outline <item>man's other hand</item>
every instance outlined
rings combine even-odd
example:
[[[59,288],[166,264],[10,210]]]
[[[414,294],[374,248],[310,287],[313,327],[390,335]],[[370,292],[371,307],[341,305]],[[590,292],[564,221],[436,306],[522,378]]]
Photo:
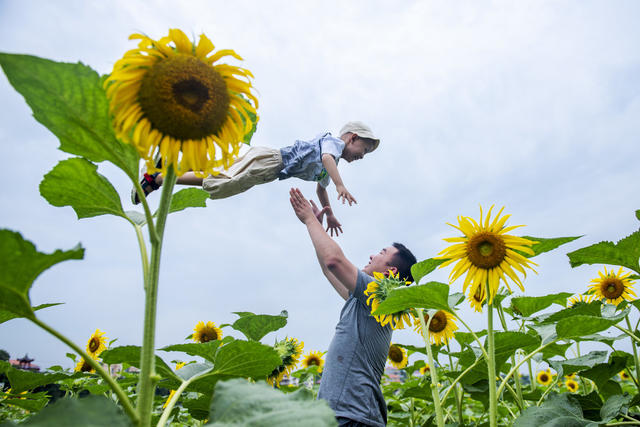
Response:
[[[301,222],[306,224],[310,219],[317,219],[308,200],[304,197],[300,190],[296,188],[290,188],[290,202],[295,213],[298,218]]]

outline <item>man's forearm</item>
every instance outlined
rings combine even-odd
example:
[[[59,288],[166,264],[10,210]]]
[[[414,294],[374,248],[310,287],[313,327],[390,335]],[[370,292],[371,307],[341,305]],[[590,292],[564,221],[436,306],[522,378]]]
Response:
[[[322,268],[330,268],[330,264],[340,257],[344,257],[344,254],[339,246],[327,233],[315,217],[314,217],[307,220],[305,223],[320,264]]]

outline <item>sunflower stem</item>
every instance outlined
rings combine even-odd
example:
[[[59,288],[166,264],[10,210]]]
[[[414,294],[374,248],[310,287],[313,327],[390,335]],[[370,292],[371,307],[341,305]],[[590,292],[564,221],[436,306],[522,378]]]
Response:
[[[146,290],[147,278],[149,270],[149,262],[147,249],[142,232],[142,228],[138,225],[134,224],[135,229],[140,251],[142,265],[143,275],[143,283]]]
[[[488,301],[487,307],[488,311],[487,326],[487,350],[488,356],[487,360],[488,372],[489,402],[489,406],[490,426],[493,427],[497,426],[497,400],[496,385],[495,352],[495,347],[493,329],[493,309],[491,289],[490,288],[488,280],[485,284],[486,290],[486,294]]]
[[[462,417],[463,419],[462,412],[462,403],[460,397],[459,390],[457,386],[455,386],[454,392],[455,390],[456,403],[458,414],[458,422],[461,426],[463,422]],[[447,348],[447,352],[450,364],[450,370],[453,371],[454,369],[453,361],[452,360],[450,347],[448,341],[446,344]],[[445,402],[445,400],[442,401]]]
[[[158,243],[159,237],[156,231],[156,227],[153,222],[153,216],[151,212],[142,188],[141,183],[137,181],[133,181],[138,195],[144,210],[148,228],[150,240],[152,244]]]
[[[155,394],[155,386],[158,380],[155,370],[155,325],[157,305],[157,298],[159,271],[164,230],[172,196],[173,188],[176,181],[175,169],[170,164],[163,182],[161,199],[157,214],[157,220],[154,231],[156,239],[151,238],[151,260],[145,288],[145,310],[144,319],[143,342],[141,353],[141,369],[138,387],[138,401],[137,408],[140,419],[140,426],[145,427],[150,426],[153,403],[153,398]],[[148,222],[150,235],[152,231],[151,227],[153,223]]]
[[[636,343],[631,340],[631,343],[633,351],[634,357],[636,378],[638,378],[638,373],[640,372],[638,354],[636,346]],[[629,330],[632,330],[631,324],[629,318],[628,314],[625,318]]]
[[[502,381],[498,389],[496,394],[500,395],[505,387],[506,383],[509,379],[520,367],[524,363],[529,361],[534,355],[560,340],[561,339],[555,339],[545,344],[540,346],[525,356],[517,365],[513,366]],[[534,378],[531,376],[531,384],[533,385]],[[531,367],[530,369],[530,376],[532,374]]]
[[[521,413],[524,408],[524,402],[520,380],[520,375],[514,375],[514,381],[516,386],[517,398],[517,404]],[[503,330],[508,331],[507,326],[502,306],[498,304],[497,308]],[[518,353],[517,350],[511,356],[511,361],[513,367],[516,363],[516,357]]]
[[[83,358],[106,382],[117,396],[121,405],[134,424],[136,424],[139,420],[139,416],[132,405],[127,395],[109,373],[103,369],[101,365],[78,346],[68,338],[50,326],[35,317],[28,319],[60,340],[71,348]]]
[[[160,418],[158,422],[157,427],[161,427],[165,426],[168,419],[172,411],[180,396],[187,386],[191,384],[195,380],[211,371],[206,371],[204,372],[193,376],[188,379],[183,381],[170,400],[167,405]]]
[[[639,338],[629,330],[628,330],[617,325],[612,325],[616,328],[625,333],[632,339],[637,342],[640,342],[640,338]]]
[[[438,427],[444,427],[444,418],[439,394],[438,381],[439,383],[437,368],[434,362],[429,335],[429,326],[433,317],[430,315],[428,324],[425,324],[423,310],[422,308],[417,308],[422,329],[423,340],[424,340],[430,366],[431,388],[432,395],[436,412],[436,419]]]
[[[462,323],[472,336],[477,344],[479,345],[479,347],[483,354],[484,358],[488,360],[488,354],[479,338],[471,328],[466,324],[462,318],[455,313],[452,313],[456,319]]]
[[[451,392],[461,379],[472,369],[479,363],[481,359],[478,358],[478,359],[460,374],[451,384],[441,400],[445,402]]]

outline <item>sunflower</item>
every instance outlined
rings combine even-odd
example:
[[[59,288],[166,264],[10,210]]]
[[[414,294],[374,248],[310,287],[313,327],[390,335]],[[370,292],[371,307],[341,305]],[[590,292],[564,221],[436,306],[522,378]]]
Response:
[[[84,372],[95,373],[95,369],[83,358],[82,357],[76,365],[74,369],[75,372]]]
[[[267,382],[271,385],[278,386],[285,375],[289,375],[296,366],[303,350],[304,344],[303,342],[298,342],[298,340],[294,338],[285,338],[284,340],[278,341],[274,344],[274,348],[282,360],[282,364],[275,368],[267,378]]]
[[[573,393],[577,392],[579,385],[576,381],[572,379],[567,379],[569,380],[565,381],[565,385],[568,390]]]
[[[218,173],[214,168],[229,167],[238,153],[240,144],[252,131],[257,118],[256,111],[259,102],[251,92],[251,72],[243,68],[217,62],[223,57],[230,56],[242,60],[233,50],[223,49],[214,53],[214,44],[202,33],[196,46],[180,29],[170,29],[168,35],[156,41],[142,34],[131,34],[129,40],[139,40],[138,47],[128,51],[115,63],[112,73],[104,82],[116,135],[124,141],[133,145],[146,162],[149,173],[160,171],[164,175],[170,165],[174,165],[178,177],[191,169],[199,177]],[[158,148],[163,163],[158,167],[152,159]]]
[[[521,254],[536,255],[530,248],[535,242],[524,238],[505,234],[510,231],[521,226],[504,226],[510,215],[500,216],[504,208],[500,210],[492,222],[491,217],[492,206],[484,221],[482,207],[480,207],[480,219],[478,223],[470,217],[458,216],[458,226],[448,224],[462,232],[464,236],[443,239],[454,244],[440,252],[436,259],[446,259],[439,267],[444,267],[457,261],[450,274],[449,279],[451,284],[466,272],[463,288],[463,292],[470,288],[469,295],[476,295],[477,287],[483,287],[488,281],[490,290],[489,303],[492,303],[501,279],[511,292],[507,276],[524,292],[524,287],[516,271],[526,277],[525,267],[535,271],[530,265],[537,265]]]
[[[430,368],[429,364],[424,363],[426,364],[422,367],[421,367],[419,371],[421,375],[425,376],[427,372],[430,372]]]
[[[408,360],[407,355],[405,349],[395,344],[391,344],[388,353],[388,359],[395,368],[401,369],[407,366]]]
[[[176,392],[175,390],[171,390],[169,395],[165,401],[162,407],[164,409],[165,409],[175,394]],[[180,362],[176,364],[176,368],[174,369],[178,370],[184,367],[187,364],[184,362]]]
[[[620,372],[619,375],[621,379],[626,381],[630,379],[630,376],[627,371],[624,370]]]
[[[546,369],[548,370],[538,372],[536,379],[538,383],[544,386],[550,385],[553,379],[553,376],[550,371],[550,370]]]
[[[424,322],[426,326],[428,323],[430,341],[435,344],[449,343],[447,342],[454,337],[454,331],[458,329],[453,315],[443,310],[438,310],[433,316],[430,324],[429,321],[429,315],[423,311]],[[422,326],[418,317],[414,321],[415,326],[414,328],[418,333],[422,334]]]
[[[478,286],[473,294],[469,293],[468,300],[470,302],[470,306],[477,312],[482,312],[482,308],[483,304],[486,299],[486,290],[484,286]]]
[[[575,372],[569,375],[565,375],[566,380],[567,379],[571,379],[574,380],[576,378],[576,374]]]
[[[367,285],[367,289],[364,291],[364,295],[368,297],[366,302],[371,308],[373,313],[383,301],[385,301],[391,291],[397,288],[408,286],[411,282],[406,281],[399,278],[399,273],[394,274],[392,270],[389,270],[387,275],[377,272],[373,272],[374,280]],[[410,315],[409,309],[391,314],[373,315],[376,320],[383,326],[390,324],[393,329],[403,329],[407,326],[411,326]]]
[[[204,343],[215,340],[220,340],[223,335],[221,328],[216,327],[215,323],[210,321],[205,324],[202,320],[196,324],[192,338],[195,342]]]
[[[91,357],[96,358],[100,354],[106,349],[106,343],[108,338],[104,336],[106,332],[103,332],[98,329],[96,330],[89,339],[87,343],[86,350]]]
[[[322,372],[323,366],[324,364],[323,353],[315,351],[310,351],[304,358],[302,362],[303,366],[306,368],[313,366],[318,366],[318,373]]]
[[[631,273],[623,274],[622,266],[616,274],[612,268],[609,272],[605,266],[604,273],[599,272],[599,278],[591,280],[591,284],[588,292],[595,295],[596,299],[606,299],[608,303],[617,305],[623,300],[632,301],[636,295],[632,288],[634,280],[630,279]]]
[[[567,303],[568,307],[572,308],[591,303],[594,297],[593,295],[585,295],[579,294],[570,298]]]

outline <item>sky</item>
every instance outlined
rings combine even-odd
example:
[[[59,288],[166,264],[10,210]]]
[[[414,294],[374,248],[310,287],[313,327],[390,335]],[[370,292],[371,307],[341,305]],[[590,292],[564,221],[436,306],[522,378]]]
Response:
[[[359,202],[353,206],[338,204],[334,186],[328,191],[345,234],[335,239],[355,266],[366,266],[370,256],[395,241],[407,245],[420,261],[434,256],[448,245],[441,239],[458,235],[450,224],[460,215],[479,217],[479,205],[503,207],[512,216],[508,224],[525,224],[522,234],[540,237],[584,236],[536,259],[538,274],[527,275],[525,295],[536,296],[559,292],[583,292],[602,266],[570,267],[566,253],[603,240],[617,241],[638,229],[640,157],[640,30],[637,26],[640,3],[631,1],[480,1],[442,2],[414,1],[192,1],[188,2],[115,0],[110,2],[0,0],[0,51],[34,55],[65,62],[81,62],[106,75],[123,53],[137,45],[127,37],[138,31],[157,39],[177,27],[193,38],[205,33],[219,49],[232,48],[245,59],[241,64],[253,72],[261,119],[251,144],[279,148],[327,131],[336,134],[346,121],[363,120],[381,138],[380,148],[360,161],[338,164],[345,185]],[[264,314],[290,313],[286,327],[263,338],[266,344],[289,335],[305,342],[305,350],[327,351],[343,302],[323,276],[305,227],[295,218],[287,198],[290,187],[299,187],[307,197],[315,197],[315,183],[291,179],[261,185],[233,198],[207,201],[207,207],[172,214],[168,221],[160,276],[156,347],[183,342],[198,321],[232,324],[241,310]],[[80,242],[86,250],[84,261],[66,261],[41,274],[30,291],[32,305],[60,302],[65,304],[37,312],[40,318],[82,346],[97,328],[118,345],[141,344],[144,291],[135,231],[122,219],[107,216],[78,220],[70,207],[52,207],[39,195],[38,186],[44,174],[69,155],[58,150],[58,140],[33,118],[27,105],[2,74],[0,79],[0,145],[5,163],[0,170],[0,227],[18,231],[41,251],[68,250]],[[39,366],[72,367],[67,347],[25,319],[16,319],[0,325],[0,346],[14,358],[29,354]],[[117,188],[125,210],[142,210],[129,202],[130,183],[123,173],[107,163],[98,168]],[[486,318],[471,311],[465,301],[460,309],[474,329],[482,329]],[[419,345],[419,336],[411,330],[394,332],[393,342]],[[431,274],[429,279],[447,282],[449,268]],[[186,359],[184,354],[158,352],[165,360]],[[461,290],[462,281],[452,284],[452,292]],[[152,194],[151,205],[156,206],[160,195]],[[242,337],[227,327],[223,333]]]

